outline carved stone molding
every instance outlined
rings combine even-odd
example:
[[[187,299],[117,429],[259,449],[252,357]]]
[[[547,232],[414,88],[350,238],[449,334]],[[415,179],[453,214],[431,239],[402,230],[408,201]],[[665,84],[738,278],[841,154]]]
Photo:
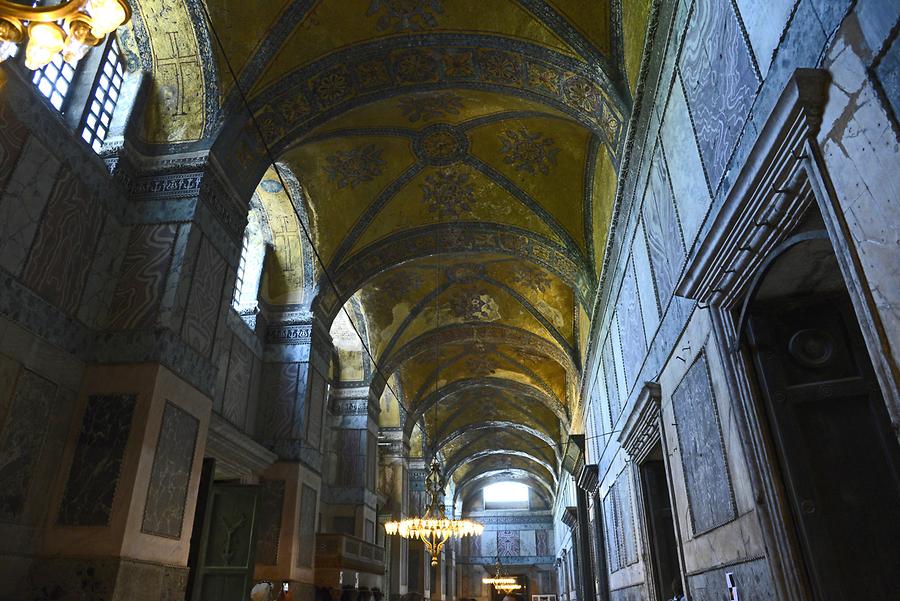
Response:
[[[820,126],[822,112],[827,98],[828,72],[816,69],[797,69],[788,83],[761,132],[742,169],[705,237],[689,261],[675,293],[711,305],[731,308],[741,299],[749,283],[769,252],[789,235],[814,199],[804,168],[805,148],[807,141],[814,140]]]
[[[618,437],[619,442],[626,453],[633,461],[638,462],[644,459],[660,439],[660,403],[661,395],[659,383],[651,382],[646,382],[638,396],[634,409],[630,414]]]
[[[583,465],[575,479],[577,486],[583,490],[590,496],[596,492],[599,484],[599,472],[597,464]]]
[[[211,417],[206,448],[206,455],[216,460],[216,477],[226,479],[253,480],[278,460],[278,456],[261,445],[214,412]]]
[[[577,508],[573,506],[567,506],[561,515],[561,519],[566,526],[573,530],[576,528],[578,520],[577,517]]]

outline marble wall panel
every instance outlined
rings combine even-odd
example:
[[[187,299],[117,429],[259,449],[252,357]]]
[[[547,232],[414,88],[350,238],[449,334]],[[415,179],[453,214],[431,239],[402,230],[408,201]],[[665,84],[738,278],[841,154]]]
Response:
[[[497,555],[502,556],[510,557],[520,555],[521,547],[520,534],[520,530],[500,530],[496,532],[497,542]]]
[[[181,537],[186,500],[190,481],[199,426],[199,419],[172,403],[167,401],[165,407],[153,462],[148,494],[143,517],[142,532],[164,537],[177,539]]]
[[[688,498],[688,502],[694,536],[712,529],[730,521],[736,516],[736,510],[733,490],[725,456],[724,446],[717,407],[705,354],[701,352],[671,397]]]
[[[633,262],[628,261],[617,304],[623,352],[623,361],[626,383],[626,389],[630,390],[637,378],[646,350],[646,339],[641,312],[641,306]]]
[[[59,174],[45,209],[24,273],[24,282],[35,292],[70,315],[77,310],[104,217],[99,204],[92,198],[83,183],[69,169],[63,169]]]
[[[654,337],[660,318],[659,307],[656,294],[643,224],[638,224],[632,244],[631,252],[641,307],[641,313],[643,320],[648,346]]]
[[[208,356],[212,349],[217,326],[220,306],[223,295],[223,287],[226,271],[225,261],[208,239],[204,239],[200,247],[192,281],[190,294],[182,328],[182,334],[187,342],[204,356]]]
[[[83,322],[96,328],[107,324],[110,302],[114,294],[128,239],[127,227],[118,223],[116,219],[109,217],[104,221],[82,295],[77,317]]]
[[[57,521],[62,526],[108,526],[113,503],[136,402],[136,396],[127,394],[106,395],[93,395],[88,398],[70,470],[60,506]]]
[[[239,427],[243,427],[247,410],[247,400],[253,363],[253,358],[250,351],[237,337],[233,337],[232,342],[222,409],[222,415],[228,420]]]
[[[535,541],[536,555],[543,556],[552,555],[554,551],[552,547],[552,531],[544,529],[535,530]]]
[[[900,36],[896,36],[877,65],[875,70],[885,96],[892,110],[895,119],[900,118]]]
[[[705,170],[711,190],[717,190],[724,174],[733,150],[740,135],[759,83],[754,63],[741,31],[739,22],[731,3],[717,0],[696,0],[685,37],[680,64],[680,69]]]
[[[298,533],[299,547],[297,557],[297,567],[312,567],[315,544],[316,521],[317,511],[317,490],[303,483],[301,490],[300,501],[300,514],[298,522]]]
[[[171,263],[172,252],[178,226],[174,224],[139,225],[132,230],[127,249],[123,260],[120,279],[111,302],[109,325],[115,329],[149,329],[154,325]]]
[[[0,97],[0,194],[4,191],[7,182],[18,160],[28,135],[28,131],[15,115],[5,100]]]
[[[636,585],[610,591],[610,601],[643,601],[647,598],[644,592],[644,587],[641,585]]]
[[[615,363],[612,351],[612,345],[611,336],[609,336],[603,346],[602,360],[606,397],[606,406],[609,423],[611,429],[618,417],[621,408],[619,400],[619,389],[616,376]]]
[[[257,542],[255,559],[258,564],[267,565],[278,565],[282,516],[286,484],[284,480],[267,480],[260,481],[260,507]]]
[[[534,530],[521,530],[519,533],[519,538],[520,544],[519,555],[524,556],[533,556],[537,555],[536,548],[536,538]]]
[[[54,383],[28,370],[22,370],[19,375],[5,420],[0,421],[0,521],[16,523],[22,516],[33,474],[41,454],[47,434],[57,389]]]
[[[497,531],[487,530],[481,535],[481,552],[483,556],[492,557],[497,556],[499,552]]]
[[[638,558],[630,472],[627,468],[617,476],[602,503],[603,509],[608,564],[610,573],[620,570],[637,562]]]
[[[7,180],[5,192],[0,197],[0,266],[18,277],[23,270],[35,235],[40,224],[45,206],[56,181],[59,163],[33,135],[27,139],[21,152],[20,159]]]
[[[264,363],[262,371],[262,391],[260,413],[260,419],[258,423],[258,431],[261,437],[267,440],[274,440],[290,438],[294,417],[297,394],[297,385],[300,369],[306,365],[294,363]]]
[[[709,188],[703,178],[699,176],[703,169],[696,141],[692,127],[683,88],[678,79],[672,88],[660,133],[660,141],[662,148],[662,155],[668,168],[669,181],[675,200],[686,247],[691,248],[709,210],[711,199]]]
[[[677,211],[672,197],[668,173],[663,155],[657,147],[652,164],[642,214],[642,221],[655,283],[658,304],[662,309],[667,306],[681,271],[685,256]]]
[[[749,599],[763,601],[775,601],[777,598],[766,559],[761,558],[746,562],[732,565],[689,576],[688,581],[692,600],[699,601],[715,601],[733,599],[726,585],[726,574],[731,573],[740,599]]]
[[[738,9],[762,76],[766,75],[780,41],[781,35],[787,24],[796,0],[735,0]]]

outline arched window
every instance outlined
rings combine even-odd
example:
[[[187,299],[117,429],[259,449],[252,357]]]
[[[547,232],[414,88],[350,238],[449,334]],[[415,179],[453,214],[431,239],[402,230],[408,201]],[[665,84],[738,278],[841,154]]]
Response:
[[[509,481],[504,481],[488,485],[483,489],[484,501],[484,506],[486,510],[497,509],[529,509],[529,487],[525,484],[519,482]]]
[[[258,305],[260,288],[266,256],[267,245],[271,243],[271,237],[263,208],[258,199],[254,196],[248,216],[248,221],[242,241],[242,247],[236,277],[232,305],[235,310],[243,316],[255,315]]]
[[[28,72],[39,96],[51,107],[58,112],[69,127],[96,152],[100,153],[107,136],[112,128],[113,116],[121,100],[126,74],[126,65],[117,37],[113,34],[101,45],[90,50],[84,57],[72,63],[64,61],[61,54],[55,55],[50,63],[39,69]],[[24,62],[24,53],[17,47],[9,47],[6,58],[14,58],[18,68],[27,71]]]

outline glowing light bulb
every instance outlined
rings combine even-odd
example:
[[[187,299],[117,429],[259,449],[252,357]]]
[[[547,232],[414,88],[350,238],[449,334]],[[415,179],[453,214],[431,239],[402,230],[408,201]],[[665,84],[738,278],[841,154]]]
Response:
[[[92,27],[91,34],[97,38],[102,38],[129,20],[129,11],[123,0],[90,0],[88,7],[92,20]]]
[[[17,47],[15,43],[7,41],[2,41],[4,42],[0,42],[0,63],[11,57],[15,54],[16,48]]]
[[[61,27],[53,23],[32,22],[28,30],[29,40],[26,47],[25,62],[26,67],[31,70],[37,70],[49,64],[55,55],[62,51],[65,44],[65,34]]]

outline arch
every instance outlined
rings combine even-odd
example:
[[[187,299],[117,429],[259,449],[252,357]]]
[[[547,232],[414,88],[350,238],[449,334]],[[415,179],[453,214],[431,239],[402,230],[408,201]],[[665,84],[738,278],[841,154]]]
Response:
[[[435,448],[438,452],[446,446],[462,439],[471,434],[486,430],[513,430],[521,432],[531,436],[543,442],[549,447],[553,449],[555,457],[560,461],[561,457],[560,446],[554,438],[545,432],[531,426],[518,422],[497,420],[484,422],[461,428],[449,433],[439,440],[435,442]]]
[[[508,456],[519,457],[537,464],[543,467],[551,475],[554,486],[557,484],[557,474],[555,468],[548,462],[536,455],[523,450],[507,448],[497,448],[493,449],[488,449],[469,454],[467,454],[463,451],[457,454],[461,456],[448,459],[448,466],[445,473],[448,478],[450,477],[464,464],[488,457],[503,456]]]
[[[565,247],[530,231],[506,225],[480,222],[460,222],[441,224],[401,231],[370,245],[347,258],[333,274],[333,279],[340,292],[340,298],[331,286],[320,286],[322,292],[316,300],[317,307],[327,319],[331,319],[343,302],[375,277],[391,269],[423,257],[463,255],[477,253],[497,253],[523,259],[554,274],[571,287],[581,304],[588,306],[595,282],[590,266],[575,249]]]
[[[498,468],[496,469],[488,469],[481,471],[476,470],[457,482],[456,491],[454,497],[454,504],[467,487],[481,484],[480,488],[490,483],[504,480],[521,481],[528,481],[536,483],[535,489],[539,488],[544,491],[549,499],[554,498],[554,487],[545,479],[539,475],[520,468]]]
[[[419,419],[423,417],[430,408],[447,397],[467,389],[478,388],[494,388],[508,391],[519,396],[527,396],[542,403],[555,414],[558,419],[568,428],[569,421],[568,410],[559,400],[543,391],[528,385],[513,381],[500,378],[482,377],[459,380],[433,392],[414,407],[404,423],[404,434],[408,436]]]
[[[553,495],[549,494],[537,478],[530,476],[522,476],[521,478],[513,479],[503,473],[499,473],[485,479],[469,485],[466,492],[460,497],[455,497],[459,500],[461,500],[463,508],[470,502],[472,498],[485,488],[493,484],[503,482],[518,482],[526,485],[550,507],[553,507]]]

